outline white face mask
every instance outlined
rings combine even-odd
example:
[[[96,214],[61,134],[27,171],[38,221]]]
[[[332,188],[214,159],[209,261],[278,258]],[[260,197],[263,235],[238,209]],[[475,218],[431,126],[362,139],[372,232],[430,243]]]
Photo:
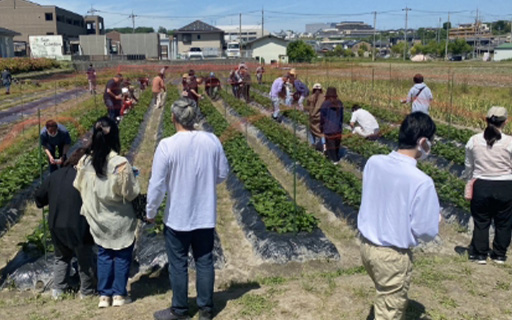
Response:
[[[55,133],[52,134],[50,131],[47,131],[47,132],[50,137],[54,137],[58,134],[58,130],[56,130]]]
[[[431,151],[432,144],[428,139],[424,138],[420,138],[418,141],[418,146],[417,148],[418,150],[421,154],[418,160],[424,160],[427,158]]]

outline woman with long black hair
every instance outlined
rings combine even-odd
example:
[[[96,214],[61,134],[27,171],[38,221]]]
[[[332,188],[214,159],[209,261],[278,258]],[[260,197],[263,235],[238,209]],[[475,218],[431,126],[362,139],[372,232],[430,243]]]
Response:
[[[119,155],[120,149],[119,131],[115,121],[105,116],[96,121],[93,130],[92,142],[86,153],[79,162],[77,166],[77,175],[73,185],[80,193],[83,201],[81,212],[89,224],[91,233],[98,248],[98,264],[97,268],[98,284],[98,291],[100,295],[99,307],[120,306],[131,302],[126,289],[129,274],[136,229],[137,221],[131,201],[139,194],[140,188],[130,164],[126,158]]]
[[[343,103],[339,100],[335,87],[328,87],[325,96],[325,100],[322,105],[320,111],[320,129],[323,135],[322,140],[323,146],[328,158],[336,165],[339,160],[339,152],[341,143],[341,139],[343,127],[343,122],[344,110]]]
[[[466,145],[465,176],[469,181],[473,180],[471,203],[471,212],[474,222],[474,229],[469,251],[469,259],[485,265],[489,253],[491,259],[498,264],[503,264],[506,259],[506,253],[511,241],[512,221],[512,137],[501,132],[508,118],[507,110],[502,107],[491,107],[486,116],[487,126],[484,132],[471,137]],[[495,232],[492,251],[489,247],[489,229],[492,221],[494,222]]]

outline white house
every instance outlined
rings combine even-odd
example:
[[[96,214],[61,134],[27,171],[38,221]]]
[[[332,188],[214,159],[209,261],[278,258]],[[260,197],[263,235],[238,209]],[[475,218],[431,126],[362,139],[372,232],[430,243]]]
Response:
[[[14,45],[13,40],[14,36],[19,36],[20,34],[14,31],[8,29],[2,28],[0,28],[0,58],[5,58],[14,57]]]
[[[270,33],[267,31],[262,29],[260,25],[242,25],[240,30],[240,25],[226,25],[224,26],[215,26],[219,29],[224,31],[224,42],[238,41],[241,37],[242,42],[246,43],[257,39]]]
[[[505,43],[495,48],[494,55],[494,61],[500,61],[510,59],[512,59],[512,44],[510,43]]]
[[[251,57],[267,64],[275,62],[285,63],[288,61],[287,54],[287,49],[288,41],[278,37],[272,35],[268,35],[252,41],[246,44],[246,49],[251,52]]]

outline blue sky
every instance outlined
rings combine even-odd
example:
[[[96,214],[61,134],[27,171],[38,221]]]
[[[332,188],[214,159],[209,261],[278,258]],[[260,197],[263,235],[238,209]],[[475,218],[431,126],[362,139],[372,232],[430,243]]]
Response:
[[[234,0],[193,1],[157,0],[148,1],[140,0],[106,1],[90,0],[86,1],[72,0],[32,0],[43,5],[55,5],[85,15],[92,5],[105,20],[106,28],[131,26],[131,20],[127,17],[133,11],[136,16],[136,26],[151,26],[156,29],[160,26],[170,29],[179,28],[197,19],[213,25],[238,25],[239,13],[242,13],[242,24],[261,24],[261,9],[265,8],[265,29],[271,31],[287,30],[304,31],[306,23],[329,22],[337,22],[345,20],[353,20],[364,21],[373,25],[373,11],[377,11],[377,29],[402,28],[405,22],[405,13],[401,10],[407,6],[413,10],[409,12],[409,27],[416,28],[422,26],[437,27],[440,18],[446,22],[448,11],[455,12],[451,20],[455,25],[474,21],[478,9],[484,21],[503,19],[508,20],[512,19],[512,0],[432,0],[419,1],[391,0],[350,0],[332,0],[328,1],[296,0],[283,1],[267,0],[258,1]]]

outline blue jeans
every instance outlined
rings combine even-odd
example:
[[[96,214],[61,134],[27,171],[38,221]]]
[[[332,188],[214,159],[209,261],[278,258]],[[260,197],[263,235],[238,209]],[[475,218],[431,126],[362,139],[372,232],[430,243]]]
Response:
[[[213,300],[214,280],[215,274],[213,260],[214,229],[201,229],[185,232],[176,231],[166,226],[164,233],[169,264],[169,275],[171,286],[173,293],[171,310],[178,315],[188,315],[188,253],[191,245],[195,262],[196,268],[197,307],[202,310],[209,311],[213,311]]]
[[[122,106],[122,102],[117,102],[121,100],[116,100],[115,102],[109,99],[105,99],[104,101],[106,106],[108,110],[108,114],[109,118],[115,121],[117,121],[117,117],[121,116],[120,115],[120,111]]]
[[[98,282],[98,293],[102,296],[114,296],[112,295],[126,296],[127,292],[126,288],[129,276],[132,257],[133,247],[133,243],[130,247],[119,250],[107,249],[98,245],[97,272]]]

